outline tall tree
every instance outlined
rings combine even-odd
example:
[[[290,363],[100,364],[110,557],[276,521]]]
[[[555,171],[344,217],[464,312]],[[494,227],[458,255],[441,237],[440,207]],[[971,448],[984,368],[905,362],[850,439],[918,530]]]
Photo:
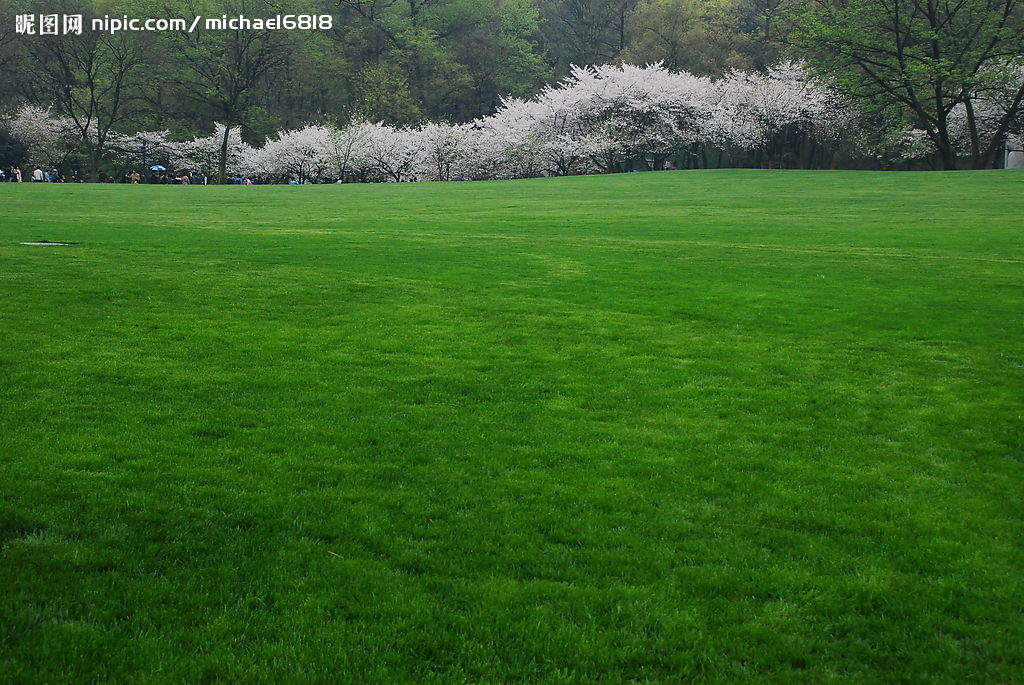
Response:
[[[621,55],[629,40],[629,20],[638,0],[540,0],[539,5],[543,20],[544,38],[557,73],[562,76],[569,72],[571,65],[591,65],[612,62]]]
[[[924,131],[936,149],[942,169],[957,168],[957,148],[951,120],[961,108],[965,110],[973,167],[984,168],[994,164],[1006,133],[1024,104],[1024,84],[1019,67],[1024,50],[1024,14],[1018,0],[813,0],[794,17],[798,28],[794,36],[795,45],[822,71],[832,76],[843,90],[865,102],[883,106],[898,102],[910,116],[914,125]],[[978,100],[988,98],[1000,91],[1002,113],[989,136],[982,138],[974,113]]]
[[[698,74],[719,75],[730,69],[765,69],[778,59],[778,47],[773,38],[773,14],[779,0],[642,0],[631,17],[631,40],[622,56],[625,62],[638,63],[662,62],[671,69],[684,69]]]
[[[45,36],[25,36],[25,49],[32,58],[24,62],[26,78],[19,83],[28,100],[49,106],[72,122],[92,176],[97,178],[107,141],[117,126],[129,120],[135,97],[135,88],[143,58],[135,36],[129,32],[112,35],[103,32],[86,30],[81,35]],[[46,13],[81,14],[85,25],[89,25],[92,15],[90,6],[63,2],[56,7],[46,7]]]
[[[177,58],[177,69],[173,81],[186,97],[208,108],[216,120],[224,125],[218,169],[218,183],[225,182],[231,131],[247,123],[247,117],[267,94],[266,82],[271,81],[275,71],[288,61],[291,45],[287,31],[241,29],[199,30],[194,33],[182,32],[167,35]],[[259,16],[259,11],[246,0],[239,0],[223,7],[228,15]],[[202,11],[192,6],[193,15],[203,15]]]
[[[353,112],[360,117],[408,126],[429,118],[467,121],[495,110],[502,95],[535,93],[551,75],[543,59],[539,43],[538,13],[529,0],[338,0],[341,14],[332,35],[354,68],[347,78],[354,96]]]

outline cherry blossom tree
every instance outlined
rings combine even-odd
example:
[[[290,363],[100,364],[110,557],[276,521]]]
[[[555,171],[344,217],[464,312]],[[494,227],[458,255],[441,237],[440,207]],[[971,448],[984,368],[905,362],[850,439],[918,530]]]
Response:
[[[802,63],[786,61],[772,67],[766,73],[731,71],[716,84],[717,91],[711,139],[718,143],[756,151],[764,156],[768,166],[775,165],[787,153],[791,155],[810,137],[817,133],[823,139],[834,138],[841,130],[843,122],[848,121],[848,110],[837,92],[821,83],[809,78]]]
[[[986,166],[991,164],[996,154],[992,151],[1000,149],[1005,143],[1017,144],[1016,139],[1024,130],[1024,58],[1011,63],[1002,63],[996,68],[991,69],[986,80],[976,90],[973,98],[966,98],[952,109],[948,118],[948,135],[954,150],[960,154],[982,162],[976,166]]]
[[[413,173],[418,180],[448,181],[455,177],[465,178],[469,167],[471,127],[464,125],[455,125],[444,123],[428,123],[411,132],[410,137],[414,147]]]
[[[384,179],[395,182],[410,179],[415,163],[416,150],[415,152],[414,132],[404,128],[395,128],[382,123],[363,124],[365,136],[365,146],[362,152],[367,160],[371,162],[376,170]]]
[[[0,125],[14,138],[26,147],[30,161],[48,167],[60,167],[76,145],[78,133],[74,124],[69,118],[58,115],[49,110],[30,105],[23,105],[11,115],[0,119]]]
[[[131,135],[114,133],[109,136],[106,142],[106,151],[113,157],[121,161],[125,166],[143,169],[157,163],[169,163],[175,143],[170,140],[168,130],[162,131],[141,131]]]
[[[300,129],[279,132],[277,136],[267,141],[263,147],[253,151],[247,162],[247,169],[256,175],[279,179],[286,178],[295,178],[299,183],[322,180],[335,169],[333,151],[330,142],[332,131],[328,127],[320,125],[310,125]]]
[[[338,180],[351,180],[366,181],[373,169],[373,165],[366,152],[366,143],[369,135],[365,123],[357,121],[343,127],[330,127],[328,137],[326,141],[327,152]]]
[[[343,127],[317,124],[279,132],[258,149],[244,145],[236,127],[229,130],[219,124],[211,137],[167,144],[165,131],[116,137],[121,150],[168,147],[172,164],[213,174],[226,136],[230,139],[229,168],[272,179],[385,181],[519,178],[628,170],[639,166],[661,169],[666,161],[717,145],[755,153],[770,165],[804,161],[795,154],[808,145],[829,145],[834,152],[840,143],[868,145],[849,133],[858,130],[857,113],[846,105],[835,89],[809,76],[802,63],[783,62],[762,73],[732,71],[717,81],[684,72],[672,72],[660,64],[637,66],[625,64],[573,68],[569,76],[530,99],[505,98],[494,114],[463,125],[433,122],[414,128],[396,128],[385,124],[355,121]],[[898,157],[914,154],[913,135],[908,132],[905,144],[894,139],[879,145]],[[980,128],[991,118],[980,103],[964,120]]]
[[[215,123],[213,135],[205,137],[199,137],[186,141],[171,144],[170,157],[171,163],[176,167],[197,172],[209,178],[214,178],[218,172],[227,128],[223,124]],[[235,172],[240,171],[244,163],[251,155],[252,149],[242,141],[241,134],[237,128],[232,128],[227,134],[227,146],[226,169]]]
[[[607,65],[599,67],[574,67],[570,76],[559,83],[546,88],[533,100],[506,99],[496,114],[478,122],[478,127],[505,143],[502,158],[507,161],[509,176],[564,175],[602,169],[609,172],[639,164],[660,169],[665,159],[687,146],[696,144],[707,137],[714,99],[712,84],[708,79],[683,72],[671,72],[659,64],[642,67],[627,65]]]
[[[600,163],[608,172],[642,163],[658,169],[665,159],[683,147],[703,139],[711,114],[711,81],[685,72],[671,72],[659,63],[642,67],[625,64],[583,68],[574,66],[571,76],[563,82],[562,89],[570,91],[580,118],[579,128],[592,138],[598,134],[610,143],[603,148]],[[555,95],[549,89],[541,97]]]
[[[538,134],[539,130],[534,102],[515,98],[504,99],[500,109],[493,115],[477,121],[475,125],[477,131],[475,168],[474,177],[499,179],[532,177],[543,174],[544,166],[541,156],[542,141]]]

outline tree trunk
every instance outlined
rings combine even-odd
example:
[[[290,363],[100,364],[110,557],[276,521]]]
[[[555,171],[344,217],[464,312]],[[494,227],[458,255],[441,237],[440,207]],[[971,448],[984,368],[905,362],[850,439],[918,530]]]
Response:
[[[975,169],[982,169],[982,155],[980,149],[980,142],[976,119],[971,98],[968,96],[964,98],[964,105],[966,111],[971,150],[972,166]]]
[[[99,172],[101,152],[100,148],[97,146],[90,146],[89,155],[90,177],[94,183],[99,181]]]
[[[957,169],[957,157],[949,137],[946,117],[942,116],[937,125],[934,136],[930,136],[935,144],[939,155],[939,160],[942,170],[951,171]]]
[[[218,163],[218,184],[225,184],[226,178],[226,166],[230,132],[232,127],[225,124],[224,135],[221,145]]]
[[[956,154],[949,145],[947,145],[940,149],[940,162],[943,170],[950,171],[956,170],[957,168]]]

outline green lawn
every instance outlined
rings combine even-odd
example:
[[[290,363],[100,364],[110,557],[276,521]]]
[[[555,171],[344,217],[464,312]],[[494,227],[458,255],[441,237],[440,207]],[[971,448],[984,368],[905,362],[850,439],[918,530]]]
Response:
[[[275,187],[0,186],[0,678],[4,683],[91,682],[681,682],[1012,683],[1024,674],[1024,172],[917,173],[706,171],[483,183]],[[20,241],[77,242],[70,247],[28,247]]]

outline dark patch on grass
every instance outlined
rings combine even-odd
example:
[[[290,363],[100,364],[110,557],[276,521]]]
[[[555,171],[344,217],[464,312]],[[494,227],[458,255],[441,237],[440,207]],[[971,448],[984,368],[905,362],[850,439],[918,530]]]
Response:
[[[44,523],[21,512],[4,506],[0,506],[0,543],[25,537],[32,534],[44,531],[47,527]]]

